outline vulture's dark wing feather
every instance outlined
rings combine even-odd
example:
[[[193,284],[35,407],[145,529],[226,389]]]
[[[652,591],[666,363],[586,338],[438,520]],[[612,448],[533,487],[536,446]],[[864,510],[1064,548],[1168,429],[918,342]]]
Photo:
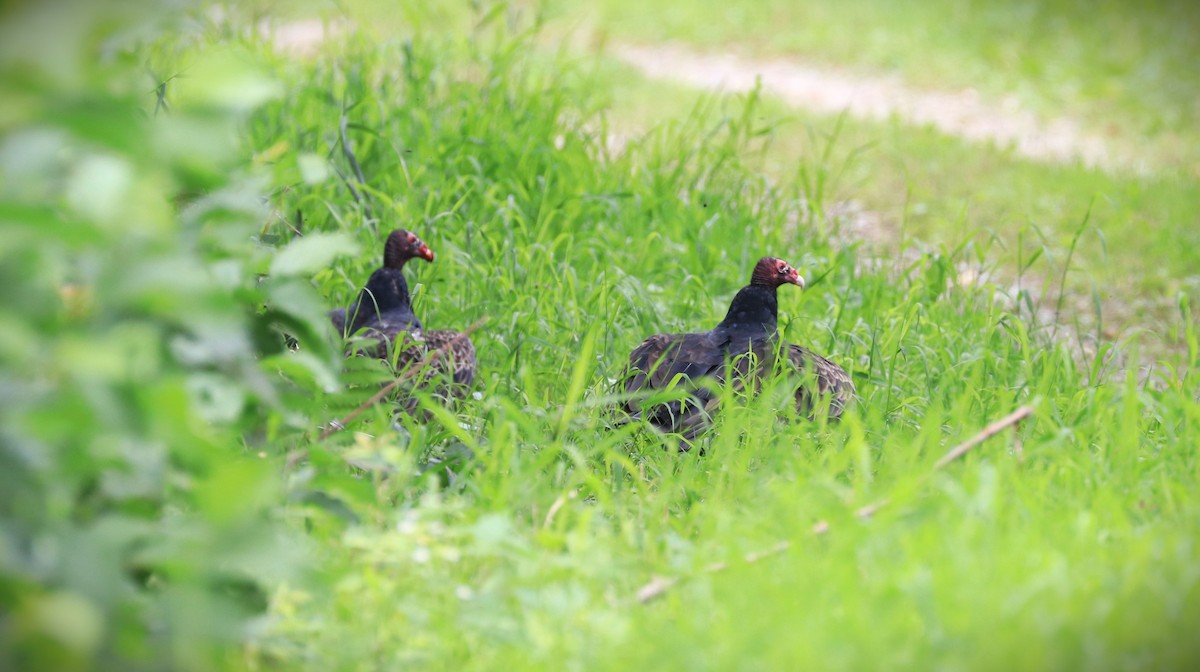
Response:
[[[363,336],[377,340],[379,345],[364,352],[389,361],[395,360],[395,371],[400,374],[415,366],[419,366],[435,350],[446,349],[428,365],[428,371],[414,375],[417,380],[427,381],[447,373],[455,386],[469,386],[474,380],[476,364],[475,348],[469,337],[459,338],[460,332],[445,330],[423,331],[419,329],[410,330],[407,326],[383,323],[367,327],[362,332]]]
[[[651,337],[638,346],[630,355],[629,372],[625,380],[625,391],[629,393],[646,392],[665,389],[679,376],[689,393],[691,400],[680,400],[659,404],[643,410],[641,398],[632,398],[625,403],[625,410],[637,419],[643,417],[665,431],[677,431],[685,427],[702,427],[707,425],[707,414],[704,410],[712,400],[712,391],[699,383],[702,379],[711,378],[720,381],[723,375],[728,338],[717,332],[679,334],[659,334]]]
[[[445,349],[433,366],[440,370],[450,372],[455,385],[469,386],[474,381],[476,366],[476,354],[474,346],[469,337],[455,331],[447,330],[434,330],[422,332],[426,352],[441,349]]]
[[[792,364],[800,371],[804,381],[796,390],[796,408],[799,413],[811,418],[820,398],[829,398],[828,416],[832,419],[838,419],[853,400],[856,393],[855,387],[850,377],[842,367],[802,346],[788,345],[788,357]]]
[[[328,314],[337,334],[345,335],[346,319],[346,308],[338,308],[330,311]]]

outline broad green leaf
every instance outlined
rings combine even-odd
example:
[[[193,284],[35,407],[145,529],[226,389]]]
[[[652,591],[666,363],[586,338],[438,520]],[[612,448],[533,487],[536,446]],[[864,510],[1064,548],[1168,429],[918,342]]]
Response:
[[[104,627],[103,615],[93,602],[75,593],[64,591],[58,591],[35,597],[23,610],[23,627],[36,629],[56,641],[83,655],[92,655],[100,643]]]
[[[302,177],[307,184],[316,184],[328,179],[331,173],[328,162],[321,156],[311,153],[301,153],[296,159]]]
[[[179,82],[181,106],[185,108],[192,105],[221,108],[234,111],[248,111],[279,95],[282,90],[280,83],[268,75],[255,65],[248,54],[235,52],[231,47],[218,48],[205,51],[197,63],[187,71],[186,78]]]
[[[270,274],[278,276],[309,274],[326,267],[337,257],[358,253],[359,246],[348,233],[310,234],[294,240],[273,258],[270,268]]]
[[[126,215],[127,223],[137,215],[125,212],[125,205],[130,199],[130,192],[134,179],[133,169],[129,162],[122,158],[110,155],[93,155],[83,158],[72,171],[67,193],[68,201],[76,212],[99,222],[107,223],[112,222]]]

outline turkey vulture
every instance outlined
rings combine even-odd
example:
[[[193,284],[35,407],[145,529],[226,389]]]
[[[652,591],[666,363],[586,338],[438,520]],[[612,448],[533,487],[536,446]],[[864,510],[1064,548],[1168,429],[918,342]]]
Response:
[[[749,284],[740,290],[734,298],[724,319],[713,330],[698,333],[658,334],[647,339],[631,353],[623,388],[628,393],[648,392],[665,388],[681,375],[689,398],[643,408],[642,395],[633,395],[623,408],[635,418],[643,418],[664,431],[680,433],[685,442],[690,442],[706,427],[717,402],[713,390],[697,382],[706,377],[719,383],[731,376],[738,381],[770,371],[779,363],[792,367],[804,378],[795,391],[796,407],[801,414],[812,417],[820,398],[828,397],[828,417],[837,419],[855,393],[853,382],[841,367],[801,346],[781,343],[777,331],[777,288],[784,284],[793,284],[803,288],[805,283],[796,270],[780,258],[764,257],[755,265]],[[686,450],[688,443],[681,443],[681,448]]]
[[[447,348],[432,365],[428,378],[439,372],[449,372],[454,383],[461,388],[470,385],[474,378],[476,358],[474,346],[468,337],[458,332],[443,330],[425,330],[412,310],[410,294],[402,270],[408,260],[418,257],[433,263],[435,255],[422,240],[409,231],[397,229],[389,235],[385,244],[383,266],[374,271],[352,305],[330,311],[330,318],[335,328],[345,336],[359,332],[378,341],[376,347],[364,349],[367,353],[390,361],[394,352],[397,371],[402,371],[420,362],[434,349]]]

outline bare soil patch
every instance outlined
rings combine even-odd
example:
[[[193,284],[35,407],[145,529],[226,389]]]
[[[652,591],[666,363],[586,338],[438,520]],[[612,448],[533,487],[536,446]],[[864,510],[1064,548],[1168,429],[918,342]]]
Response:
[[[846,69],[821,67],[785,59],[754,60],[728,53],[705,53],[692,51],[676,45],[642,45],[620,44],[608,48],[612,55],[651,78],[664,79],[707,89],[735,92],[750,90],[760,81],[763,91],[793,106],[831,114],[845,113],[865,119],[885,119],[896,116],[912,124],[928,124],[947,134],[1004,147],[1011,147],[1018,155],[1040,161],[1073,162],[1107,170],[1130,169],[1134,165],[1103,138],[1085,132],[1077,121],[1067,117],[1044,119],[1021,107],[1015,96],[1004,96],[998,101],[986,100],[971,88],[954,92],[913,89],[896,76],[865,76]]]

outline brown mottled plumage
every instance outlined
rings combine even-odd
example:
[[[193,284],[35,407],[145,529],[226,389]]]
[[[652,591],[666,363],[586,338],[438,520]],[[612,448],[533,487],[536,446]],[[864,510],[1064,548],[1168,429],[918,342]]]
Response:
[[[364,353],[394,362],[399,373],[423,361],[430,352],[442,347],[448,347],[429,367],[429,373],[417,376],[426,381],[440,374],[449,374],[454,384],[453,392],[460,393],[473,382],[476,362],[475,349],[469,337],[458,332],[446,330],[425,330],[412,310],[410,294],[402,270],[409,259],[420,258],[432,262],[436,256],[415,234],[399,228],[390,234],[385,245],[383,266],[374,271],[351,307],[332,310],[329,314],[333,324],[345,337],[357,333],[377,341],[376,345],[362,349]]]
[[[786,362],[802,380],[795,391],[796,407],[801,414],[811,417],[823,398],[828,398],[828,416],[836,420],[856,393],[852,381],[841,367],[801,346],[780,343],[777,331],[777,288],[786,283],[804,288],[804,281],[792,267],[780,259],[765,257],[755,265],[750,283],[735,296],[723,321],[709,332],[653,335],[632,351],[624,384],[625,392],[634,393],[665,389],[676,377],[683,377],[688,399],[661,403],[645,409],[640,396],[634,396],[624,404],[624,410],[636,418],[644,418],[664,431],[680,433],[685,441],[690,442],[708,425],[718,402],[712,390],[698,383],[703,377],[717,381],[757,379],[785,362],[778,361],[777,355],[786,352]]]

